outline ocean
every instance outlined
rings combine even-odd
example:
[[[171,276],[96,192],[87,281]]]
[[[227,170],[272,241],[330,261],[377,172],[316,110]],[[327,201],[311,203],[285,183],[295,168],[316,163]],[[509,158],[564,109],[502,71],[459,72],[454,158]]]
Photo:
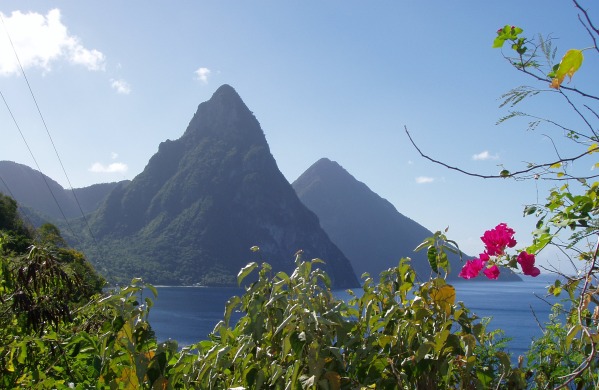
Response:
[[[512,282],[492,281],[484,282],[464,280],[452,283],[456,290],[457,300],[462,301],[472,312],[480,317],[492,317],[489,329],[502,329],[507,337],[512,339],[508,343],[508,350],[514,358],[525,353],[534,338],[542,335],[541,325],[548,321],[551,310],[550,302],[557,302],[557,298],[547,297],[546,286],[554,281],[555,277],[541,275],[535,278],[523,276],[523,282]],[[159,341],[170,339],[177,340],[180,347],[205,339],[223,317],[226,302],[232,295],[241,295],[244,291],[239,288],[187,287],[157,287],[158,295],[150,312],[149,319]],[[350,298],[345,289],[334,292],[337,297],[344,299]]]

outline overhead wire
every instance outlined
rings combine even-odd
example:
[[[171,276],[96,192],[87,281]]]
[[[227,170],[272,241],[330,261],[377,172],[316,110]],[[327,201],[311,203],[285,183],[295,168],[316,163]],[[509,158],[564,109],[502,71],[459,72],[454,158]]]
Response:
[[[67,227],[72,235],[76,237],[75,233],[71,227],[65,214],[49,184],[46,175],[44,175],[40,166],[19,125],[1,90],[0,95],[19,133],[29,152],[31,157],[36,165],[37,169],[41,176],[57,207],[65,222]]]
[[[50,141],[73,196],[94,244],[104,266],[104,270],[108,275],[110,272],[107,266],[98,242],[91,228],[67,173],[59,153],[57,149],[33,91],[21,62],[9,32],[7,28],[1,13],[0,18],[14,54],[29,91]],[[3,100],[28,149],[35,163],[59,209],[61,214],[65,220],[68,228],[74,238],[79,241],[78,237],[73,231],[63,211],[49,185],[47,180],[35,158],[31,149],[27,143],[23,134],[3,95],[2,96]]]

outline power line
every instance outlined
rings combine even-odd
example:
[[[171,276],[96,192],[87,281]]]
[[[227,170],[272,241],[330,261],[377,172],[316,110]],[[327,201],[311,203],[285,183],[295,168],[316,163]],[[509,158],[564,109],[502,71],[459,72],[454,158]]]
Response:
[[[0,14],[0,18],[14,53],[15,57],[28,88],[44,127],[48,136],[69,186],[90,235],[103,263],[106,264],[104,258],[97,240],[91,229],[90,225],[72,185],[63,163],[42,113],[34,94],[19,57],[1,13]],[[77,239],[68,222],[65,215],[52,192],[44,175],[42,173],[42,176],[60,211],[64,218],[68,228],[75,239]],[[23,135],[17,124],[19,131],[29,150],[31,155],[35,162],[41,174],[41,169],[35,159],[31,150],[27,144]],[[3,95],[2,96],[6,106],[10,110],[6,101]],[[11,111],[11,116],[16,125],[17,123]]]
[[[28,143],[25,138],[23,133],[20,128],[17,121],[10,108],[2,92],[0,90],[0,95],[12,119],[22,138],[45,184],[52,197],[58,208],[69,230],[74,237],[76,237],[70,225],[64,212],[52,190],[46,177],[43,173]]]

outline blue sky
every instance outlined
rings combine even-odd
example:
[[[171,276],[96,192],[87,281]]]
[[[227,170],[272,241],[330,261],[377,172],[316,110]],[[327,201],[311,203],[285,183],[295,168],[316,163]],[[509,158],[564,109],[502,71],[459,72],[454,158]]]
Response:
[[[474,179],[422,160],[403,132],[406,125],[424,152],[455,166],[485,174],[497,174],[501,164],[512,170],[556,156],[544,133],[562,140],[554,128],[527,132],[525,122],[514,120],[496,127],[495,122],[508,111],[498,108],[500,96],[516,86],[535,83],[508,66],[499,50],[490,48],[497,29],[508,23],[521,26],[529,37],[541,33],[558,38],[558,58],[569,48],[582,48],[592,44],[578,21],[571,1],[395,1],[258,1],[254,2],[194,1],[166,2],[150,1],[3,1],[0,5],[4,25],[0,25],[0,89],[43,172],[68,188],[66,179],[9,44],[8,29],[40,109],[73,187],[136,177],[163,140],[180,138],[199,103],[205,101],[224,82],[234,87],[261,124],[279,167],[290,183],[321,156],[334,160],[392,204],[402,213],[434,231],[450,226],[449,234],[470,254],[482,252],[481,234],[503,221],[516,229],[518,242],[526,246],[535,219],[522,217],[523,205],[544,199],[549,183]],[[0,110],[1,129],[0,158],[36,167],[3,101]],[[533,114],[575,121],[560,102],[541,98],[519,108]],[[596,59],[589,59],[572,81],[572,85],[597,85],[597,73],[589,70]],[[586,1],[592,15],[599,15],[599,5]]]

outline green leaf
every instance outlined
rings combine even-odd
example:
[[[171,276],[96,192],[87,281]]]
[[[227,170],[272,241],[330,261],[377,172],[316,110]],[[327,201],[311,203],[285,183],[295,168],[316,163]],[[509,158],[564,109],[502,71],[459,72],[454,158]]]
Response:
[[[493,48],[502,48],[506,40],[514,41],[518,40],[518,35],[522,33],[524,30],[518,27],[509,25],[505,25],[505,26],[497,31],[497,36],[493,43]],[[523,39],[522,42],[523,44]]]
[[[437,250],[434,246],[430,246],[428,249],[427,254],[427,258],[431,267],[432,270],[436,273],[438,273],[437,256]]]
[[[241,298],[237,296],[234,296],[227,301],[225,310],[224,319],[226,323],[227,327],[229,325],[230,317],[233,311],[241,302]]]
[[[158,294],[157,290],[154,286],[150,284],[146,284],[146,286],[145,287],[149,289],[153,294],[155,298],[159,295]]]
[[[580,324],[576,324],[570,328],[567,334],[565,342],[565,348],[569,348],[573,339],[580,331],[582,329]]]
[[[526,206],[524,210],[524,216],[533,214],[537,211],[537,207],[535,206]]]
[[[416,360],[416,362],[420,362],[430,351],[434,346],[435,345],[429,342],[424,342],[426,343],[421,344],[418,349],[415,356]]]
[[[428,248],[429,246],[434,244],[434,239],[433,237],[429,237],[426,239],[421,243],[414,249],[414,252],[417,252],[425,248]]]
[[[258,267],[258,265],[256,262],[252,262],[242,268],[238,274],[237,279],[238,285],[241,285],[241,283],[245,277],[251,273],[254,269]]]

